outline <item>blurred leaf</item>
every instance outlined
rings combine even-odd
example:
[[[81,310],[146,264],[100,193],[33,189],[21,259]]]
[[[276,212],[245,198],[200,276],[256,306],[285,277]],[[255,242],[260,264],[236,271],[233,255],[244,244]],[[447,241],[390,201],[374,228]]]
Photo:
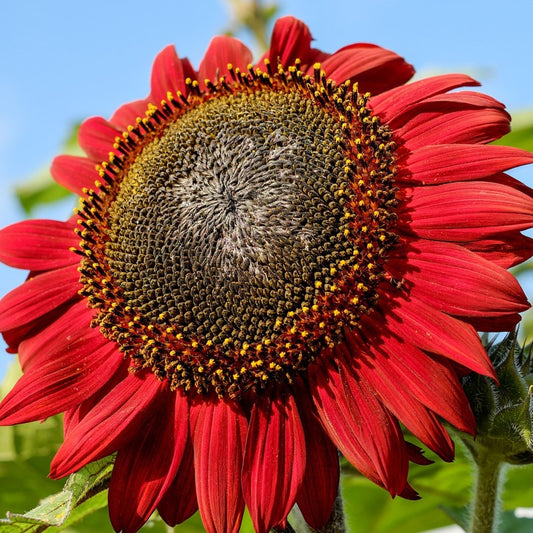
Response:
[[[531,533],[533,530],[533,518],[525,517],[517,517],[514,511],[505,511],[500,515],[497,529],[499,533]],[[443,507],[443,511],[456,523],[466,531],[468,527],[468,514],[469,512],[467,507],[453,508]]]
[[[495,144],[506,145],[524,149],[533,152],[533,110],[526,111],[513,113],[512,128],[511,132],[494,143]]]
[[[468,506],[458,507],[454,507],[442,506],[442,510],[451,518],[453,522],[460,526],[463,530],[467,531],[468,527],[469,510]]]
[[[244,30],[249,31],[255,39],[257,51],[260,55],[268,49],[269,35],[269,30],[271,23],[279,10],[277,3],[264,4],[263,0],[229,0],[227,3],[233,19],[229,27],[224,33],[231,35],[237,34]]]
[[[37,172],[22,184],[16,187],[15,193],[22,207],[27,215],[31,215],[35,208],[43,204],[48,204],[56,202],[72,195],[72,193],[54,181],[48,169]],[[72,127],[68,137],[62,149],[62,153],[72,155],[84,155],[77,142],[77,138],[79,123]]]
[[[343,497],[349,529],[354,533],[364,532],[369,533],[417,533],[449,525],[455,522],[444,512],[443,507],[458,509],[468,505],[471,492],[472,478],[472,466],[462,447],[458,446],[456,461],[447,464],[430,452],[426,455],[436,463],[427,466],[411,465],[409,479],[410,483],[422,498],[416,502],[399,498],[392,499],[388,493],[358,474],[352,473],[345,474],[343,478]],[[509,469],[502,496],[504,509],[510,510],[520,507],[533,507],[533,485],[531,481],[533,466]]]

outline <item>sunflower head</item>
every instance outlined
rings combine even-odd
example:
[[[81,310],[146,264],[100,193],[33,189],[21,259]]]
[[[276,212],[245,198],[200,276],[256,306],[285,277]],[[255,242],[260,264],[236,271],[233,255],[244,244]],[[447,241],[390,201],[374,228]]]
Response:
[[[383,263],[398,237],[391,229],[396,221],[395,146],[391,132],[368,107],[368,94],[362,96],[350,81],[337,86],[315,62],[312,75],[302,73],[299,61],[287,68],[278,63],[275,73],[267,59],[261,69],[250,64],[245,72],[228,64],[229,79],[204,80],[203,89],[187,77],[188,95],[169,93],[158,107],[150,103],[145,115],[115,139],[108,160],[97,166],[101,178],[82,200],[77,231],[82,240],[76,251],[81,257],[81,295],[96,312],[93,324],[129,358],[131,370],[147,368],[171,386],[236,399],[245,391],[261,390],[273,384],[289,384],[326,350],[340,341],[345,327],[358,327],[361,316],[372,311],[378,299],[377,287],[385,278]]]
[[[329,521],[339,482],[338,451],[364,475],[396,496],[418,497],[407,481],[408,462],[427,463],[418,447],[406,441],[400,423],[445,460],[452,460],[455,449],[442,420],[471,435],[477,426],[460,381],[472,371],[494,380],[495,372],[476,331],[511,330],[529,304],[509,268],[533,255],[532,240],[520,233],[533,224],[533,193],[504,171],[533,161],[529,152],[489,144],[509,131],[509,117],[502,104],[475,91],[454,89],[478,84],[466,75],[445,75],[409,83],[414,68],[394,53],[370,44],[352,44],[330,54],[311,47],[310,30],[300,21],[289,16],[276,22],[269,50],[256,63],[243,43],[227,36],[214,38],[197,70],[168,46],[155,58],[149,96],[120,107],[109,120],[94,116],[83,123],[78,136],[86,157],[58,156],[51,165],[55,180],[80,196],[80,207],[68,221],[25,221],[0,231],[0,259],[11,266],[30,270],[29,279],[0,301],[0,329],[12,351],[18,351],[24,375],[0,406],[1,424],[23,423],[64,412],[65,440],[53,461],[51,475],[60,478],[107,454],[117,453],[109,492],[110,516],[116,531],[136,532],[155,509],[172,526],[199,510],[207,532],[237,532],[246,505],[258,533],[284,526],[295,502],[312,528],[320,529]]]

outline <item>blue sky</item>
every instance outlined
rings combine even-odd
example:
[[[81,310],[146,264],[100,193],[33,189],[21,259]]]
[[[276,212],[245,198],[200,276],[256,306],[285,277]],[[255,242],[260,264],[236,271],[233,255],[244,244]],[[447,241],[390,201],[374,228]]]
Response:
[[[14,200],[13,187],[28,176],[45,167],[60,150],[72,124],[91,115],[109,116],[121,103],[143,97],[148,91],[150,69],[155,54],[167,44],[174,43],[179,53],[198,65],[211,37],[229,26],[231,12],[223,0],[192,1],[94,0],[90,2],[27,0],[23,2],[5,2],[2,7],[2,31],[0,35],[0,167],[0,227],[25,217]],[[317,47],[331,52],[351,42],[372,42],[394,50],[408,59],[421,75],[462,71],[477,77],[483,84],[483,90],[505,103],[512,112],[533,108],[533,71],[531,27],[533,4],[530,0],[511,0],[503,3],[491,0],[383,0],[314,2],[309,0],[286,0],[280,2],[280,14],[291,14],[303,19],[310,27]],[[0,267],[0,294],[4,294],[24,279],[25,273]],[[72,208],[69,203],[35,213],[37,217],[65,218]],[[533,185],[533,169],[517,171],[516,176]],[[10,359],[0,354],[0,375]],[[241,35],[244,41],[250,42],[247,35]]]

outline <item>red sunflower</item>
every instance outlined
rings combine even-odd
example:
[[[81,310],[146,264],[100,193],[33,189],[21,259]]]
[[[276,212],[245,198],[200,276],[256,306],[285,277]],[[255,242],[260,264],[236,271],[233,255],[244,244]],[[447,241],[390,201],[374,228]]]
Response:
[[[80,196],[80,207],[69,221],[30,220],[7,227],[0,234],[0,257],[7,265],[31,270],[28,280],[0,301],[0,328],[13,352],[18,351],[24,375],[0,406],[1,424],[24,423],[64,412],[65,439],[51,466],[51,477],[60,478],[117,451],[109,492],[110,518],[116,530],[134,533],[156,509],[170,526],[182,522],[198,509],[208,532],[237,532],[246,505],[258,533],[284,523],[296,503],[311,527],[321,528],[329,519],[339,482],[338,450],[363,474],[395,496],[417,497],[407,482],[408,462],[425,462],[418,448],[404,440],[400,423],[445,460],[451,460],[455,449],[442,420],[473,434],[475,422],[459,381],[469,371],[495,376],[475,329],[492,331],[512,329],[529,304],[508,268],[533,254],[532,241],[519,232],[533,224],[532,192],[503,171],[533,162],[532,154],[513,148],[486,145],[509,131],[509,116],[500,103],[478,92],[450,90],[478,84],[465,75],[443,75],[405,85],[414,70],[395,53],[367,44],[351,44],[330,55],[312,47],[309,29],[289,16],[276,22],[269,51],[254,66],[250,51],[235,38],[215,37],[197,71],[168,46],[155,59],[148,98],[124,105],[108,120],[93,117],[82,124],[78,139],[87,157],[58,156],[51,167],[55,180]]]

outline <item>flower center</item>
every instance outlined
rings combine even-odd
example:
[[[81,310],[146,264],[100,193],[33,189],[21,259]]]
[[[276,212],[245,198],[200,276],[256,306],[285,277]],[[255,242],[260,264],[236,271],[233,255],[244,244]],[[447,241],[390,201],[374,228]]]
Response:
[[[99,170],[106,183],[89,193],[80,210],[83,295],[97,312],[94,324],[131,359],[131,369],[148,368],[173,388],[182,387],[204,393],[214,389],[219,396],[238,397],[244,390],[266,387],[273,379],[289,383],[341,337],[344,326],[356,327],[360,316],[374,308],[386,253],[396,239],[390,228],[394,221],[393,150],[390,133],[366,107],[366,99],[345,84],[337,88],[316,66],[314,79],[302,75],[296,67],[275,74],[252,70],[246,75],[232,70],[233,82],[207,83],[205,92],[192,82],[190,98],[170,95],[160,108],[150,107],[146,117],[115,143],[115,153]]]

